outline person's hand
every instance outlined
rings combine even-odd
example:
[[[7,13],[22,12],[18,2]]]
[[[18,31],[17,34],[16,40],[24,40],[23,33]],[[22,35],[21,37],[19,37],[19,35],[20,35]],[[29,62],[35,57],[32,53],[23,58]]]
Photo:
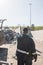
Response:
[[[35,60],[33,61],[36,62],[37,60],[37,54],[35,54],[34,57]]]

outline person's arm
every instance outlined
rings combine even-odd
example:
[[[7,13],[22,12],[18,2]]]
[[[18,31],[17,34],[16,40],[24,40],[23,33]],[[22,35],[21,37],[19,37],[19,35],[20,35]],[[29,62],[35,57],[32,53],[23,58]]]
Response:
[[[31,50],[34,60],[35,58],[35,63],[37,60],[37,56],[36,51],[35,44],[32,38],[31,41]]]
[[[32,53],[36,53],[35,43],[33,39],[31,39],[31,51]]]

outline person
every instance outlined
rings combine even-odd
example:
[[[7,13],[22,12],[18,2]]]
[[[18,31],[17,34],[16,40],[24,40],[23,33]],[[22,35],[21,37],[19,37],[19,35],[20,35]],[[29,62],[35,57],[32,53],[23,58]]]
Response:
[[[17,42],[17,48],[16,52],[17,60],[17,65],[25,65],[23,64],[28,65],[32,65],[32,60],[34,59],[36,63],[37,59],[37,56],[35,46],[35,44],[32,38],[27,35],[28,34],[28,30],[29,29],[25,28],[23,30],[23,35],[18,37]]]

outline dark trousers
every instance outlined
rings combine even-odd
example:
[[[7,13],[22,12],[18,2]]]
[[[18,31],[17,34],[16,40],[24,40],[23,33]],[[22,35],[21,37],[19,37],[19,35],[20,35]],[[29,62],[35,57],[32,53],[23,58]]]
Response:
[[[32,65],[32,60],[30,59],[26,59],[26,62],[24,58],[20,56],[21,57],[18,57],[17,61],[17,65],[25,65],[23,64],[28,65]]]
[[[28,65],[32,65],[32,59],[30,58],[31,57],[24,54],[17,52],[16,56],[17,54],[17,65],[25,65],[23,64]]]
[[[28,65],[32,65],[32,60],[23,61],[25,60],[23,58],[19,59],[21,58],[18,58],[17,63],[17,65],[25,65],[23,64]]]

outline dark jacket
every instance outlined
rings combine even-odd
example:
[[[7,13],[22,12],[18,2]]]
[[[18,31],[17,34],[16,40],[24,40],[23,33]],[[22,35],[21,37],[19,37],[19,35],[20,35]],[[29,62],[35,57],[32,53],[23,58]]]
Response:
[[[29,52],[30,56],[31,56],[32,53],[36,52],[35,45],[35,44],[32,38],[31,38],[27,35],[23,34],[22,36],[18,37],[17,42],[17,49],[23,50],[24,51]],[[23,56],[23,53],[21,53],[17,51],[17,55],[18,57],[22,54]]]

